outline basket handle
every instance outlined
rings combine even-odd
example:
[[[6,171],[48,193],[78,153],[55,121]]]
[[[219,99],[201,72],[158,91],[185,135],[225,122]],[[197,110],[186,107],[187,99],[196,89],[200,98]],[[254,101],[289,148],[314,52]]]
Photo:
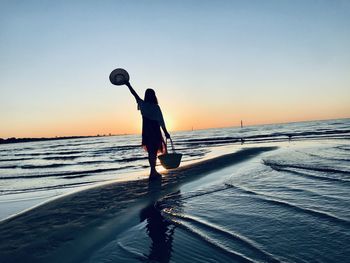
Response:
[[[173,153],[176,153],[174,145],[172,139],[170,138],[166,138],[165,144],[167,149],[168,142],[167,144],[168,139],[170,140],[172,148]]]

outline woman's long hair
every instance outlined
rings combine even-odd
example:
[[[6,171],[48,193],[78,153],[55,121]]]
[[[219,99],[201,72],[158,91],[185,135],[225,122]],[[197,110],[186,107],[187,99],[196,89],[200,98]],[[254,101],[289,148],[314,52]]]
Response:
[[[154,90],[152,89],[147,89],[145,92],[144,101],[149,103],[158,104],[158,101]]]

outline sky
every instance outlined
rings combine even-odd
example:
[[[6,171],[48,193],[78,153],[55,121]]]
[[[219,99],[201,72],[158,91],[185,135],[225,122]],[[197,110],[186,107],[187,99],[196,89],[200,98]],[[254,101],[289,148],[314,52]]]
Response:
[[[107,77],[114,68],[124,68],[129,72],[131,84],[142,98],[147,87],[155,89],[169,131],[237,126],[241,120],[247,125],[350,117],[350,1],[295,0],[217,1],[196,0],[176,1],[138,0],[64,1],[0,0],[0,137],[41,137],[81,135],[140,133],[142,120],[134,99],[125,86],[113,86]]]

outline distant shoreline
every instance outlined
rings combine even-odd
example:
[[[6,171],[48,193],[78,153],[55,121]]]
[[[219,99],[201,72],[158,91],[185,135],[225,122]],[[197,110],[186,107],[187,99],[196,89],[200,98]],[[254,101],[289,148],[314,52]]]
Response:
[[[103,137],[116,136],[131,135],[135,135],[139,133],[112,134],[111,133],[107,134],[102,134],[82,136],[62,136],[52,137],[30,138],[17,138],[13,137],[5,139],[4,138],[0,138],[0,145],[3,144],[17,143],[26,142],[45,141],[56,140],[75,139],[86,138]],[[346,117],[342,118],[338,118],[310,120],[297,121],[285,122],[269,123],[255,124],[251,124],[243,125],[246,127],[256,126],[271,125],[279,125],[297,123],[311,122],[326,121],[330,121],[345,120],[350,119],[349,117]],[[235,128],[240,128],[240,124],[236,126],[213,127],[209,128],[201,128],[195,130],[197,131],[214,129]],[[189,130],[177,130],[173,132],[184,132],[191,131],[191,129],[187,129]]]
[[[5,139],[1,138],[0,139],[0,144],[20,143],[25,142],[46,141],[55,140],[80,139],[85,138],[101,137],[104,137],[115,136],[117,135],[110,134],[108,135],[99,135],[81,136],[69,136],[55,137],[51,137],[33,138],[16,138],[14,137]]]

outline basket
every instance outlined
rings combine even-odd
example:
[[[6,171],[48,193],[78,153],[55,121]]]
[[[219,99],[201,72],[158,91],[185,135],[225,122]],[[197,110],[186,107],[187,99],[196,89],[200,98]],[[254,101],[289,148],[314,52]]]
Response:
[[[171,144],[173,153],[167,153],[158,156],[158,160],[159,159],[162,166],[166,169],[173,169],[179,167],[179,166],[181,162],[182,154],[178,153],[176,153],[172,140],[170,139]]]

